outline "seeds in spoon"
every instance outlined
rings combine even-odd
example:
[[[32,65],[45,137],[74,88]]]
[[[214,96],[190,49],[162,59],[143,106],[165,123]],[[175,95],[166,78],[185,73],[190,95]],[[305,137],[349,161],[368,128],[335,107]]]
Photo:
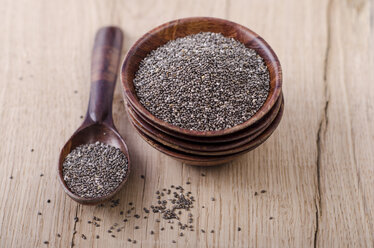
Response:
[[[67,155],[63,164],[63,178],[68,188],[75,194],[81,197],[88,198],[93,198],[105,196],[113,192],[120,184],[126,176],[128,169],[128,158],[122,153],[120,149],[100,142],[95,143],[82,145],[77,147]]]

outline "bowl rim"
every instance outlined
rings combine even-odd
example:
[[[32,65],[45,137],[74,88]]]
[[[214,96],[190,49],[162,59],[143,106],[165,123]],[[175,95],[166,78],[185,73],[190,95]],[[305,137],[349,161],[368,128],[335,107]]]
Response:
[[[228,158],[234,156],[248,152],[255,149],[267,141],[272,135],[278,127],[280,123],[284,113],[284,106],[285,104],[283,100],[281,107],[277,116],[271,124],[260,134],[252,141],[251,140],[252,146],[242,151],[232,154],[221,155],[209,156],[203,155],[189,154],[185,152],[176,150],[176,149],[169,147],[155,140],[147,135],[141,130],[137,127],[132,124],[133,127],[142,139],[146,141],[150,146],[159,151],[171,157],[188,161],[195,161],[204,162],[221,160],[226,157]]]
[[[187,134],[176,133],[171,130],[167,129],[152,122],[140,113],[134,108],[130,105],[132,104],[128,101],[124,102],[127,109],[130,108],[140,119],[156,129],[160,132],[176,138],[184,140],[190,142],[197,142],[205,145],[212,144],[216,143],[217,144],[236,141],[240,140],[261,130],[263,126],[267,125],[268,121],[272,122],[275,119],[283,101],[283,94],[281,94],[277,101],[271,110],[262,119],[258,121],[253,125],[234,133],[228,135],[207,137],[191,136],[185,135]],[[208,140],[209,139],[221,139],[219,140]],[[223,137],[231,137],[228,139]],[[233,137],[235,137],[234,139],[230,139]]]
[[[145,114],[152,121],[170,130],[181,133],[193,136],[210,137],[225,135],[239,131],[253,124],[266,115],[276,102],[282,91],[282,69],[278,57],[267,42],[257,34],[248,28],[239,24],[223,19],[211,17],[189,17],[174,20],[163,24],[156,27],[146,33],[135,42],[129,50],[121,66],[121,81],[124,93],[124,97],[140,112]],[[225,25],[253,37],[252,42],[256,44],[259,48],[252,48],[257,52],[261,51],[262,55],[259,55],[264,59],[270,73],[269,63],[274,71],[273,77],[270,76],[270,82],[274,81],[274,92],[270,94],[262,107],[249,119],[242,123],[229,128],[215,131],[201,131],[182,128],[171,124],[158,118],[148,111],[139,101],[136,94],[131,89],[130,84],[134,85],[128,72],[133,58],[141,47],[150,38],[168,29],[184,24],[200,22],[205,22],[212,22],[218,25]]]
[[[218,155],[222,155],[226,152],[234,150],[244,146],[252,141],[269,127],[278,116],[279,111],[282,106],[283,101],[281,98],[280,108],[276,112],[273,119],[265,125],[259,130],[247,136],[237,140],[220,143],[214,143],[206,144],[198,142],[191,142],[177,138],[173,136],[160,132],[162,131],[149,130],[151,129],[155,129],[154,127],[148,124],[144,125],[145,124],[143,120],[139,120],[137,115],[134,110],[128,107],[127,112],[130,121],[133,125],[138,127],[141,131],[153,139],[165,145],[181,151],[185,151],[186,153],[206,155],[213,156]]]

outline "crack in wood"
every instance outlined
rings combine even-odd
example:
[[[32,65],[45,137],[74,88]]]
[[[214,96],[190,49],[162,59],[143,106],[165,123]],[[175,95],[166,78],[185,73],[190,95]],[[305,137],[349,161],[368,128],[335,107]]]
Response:
[[[71,248],[74,247],[74,240],[76,232],[76,227],[77,221],[75,221],[76,217],[77,219],[78,212],[79,204],[77,204],[76,209],[76,210],[74,221],[73,234],[70,245]]]
[[[316,143],[317,147],[316,172],[317,176],[317,191],[315,200],[316,216],[316,223],[314,235],[314,241],[313,246],[316,248],[318,239],[319,228],[319,224],[320,216],[322,216],[321,190],[321,177],[320,173],[321,163],[322,141],[326,136],[327,129],[328,125],[328,112],[330,97],[328,83],[328,73],[329,59],[331,43],[331,10],[332,0],[329,0],[327,7],[326,15],[327,25],[327,41],[325,53],[324,64],[323,78],[324,86],[324,98],[325,98],[322,116],[319,123],[319,127],[317,133]]]

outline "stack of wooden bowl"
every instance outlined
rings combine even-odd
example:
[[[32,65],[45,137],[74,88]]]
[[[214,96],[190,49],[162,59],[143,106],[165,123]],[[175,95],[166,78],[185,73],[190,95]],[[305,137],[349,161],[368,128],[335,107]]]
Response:
[[[277,127],[282,117],[284,106],[284,101],[281,88],[282,84],[282,74],[280,64],[275,54],[268,44],[259,36],[247,28],[235,23],[220,19],[203,17],[196,17],[177,20],[162,25],[152,30],[139,39],[129,51],[123,64],[121,76],[128,116],[135,129],[143,139],[156,149],[184,163],[195,165],[213,165],[225,163],[244,153],[248,152],[263,143],[273,132]],[[184,129],[158,119],[143,107],[137,97],[133,83],[134,78],[142,59],[146,57],[148,53],[171,40],[200,32],[216,32],[235,39],[241,42],[246,46],[255,50],[264,59],[270,74],[270,91],[267,100],[257,113],[245,122],[231,128],[217,131],[199,131]]]

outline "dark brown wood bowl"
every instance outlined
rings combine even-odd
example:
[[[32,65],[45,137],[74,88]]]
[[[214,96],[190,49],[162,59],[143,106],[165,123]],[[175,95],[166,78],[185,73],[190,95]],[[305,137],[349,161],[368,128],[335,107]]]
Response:
[[[125,104],[126,108],[131,108],[140,123],[146,123],[159,131],[163,134],[166,134],[175,138],[186,141],[195,142],[206,144],[215,144],[231,142],[245,138],[254,134],[262,130],[270,124],[276,117],[282,102],[283,95],[281,94],[276,103],[270,111],[260,120],[253,125],[246,128],[237,132],[226,135],[220,136],[207,137],[191,136],[184,134],[172,131],[163,127],[153,123],[144,116],[134,108],[132,107],[130,102],[128,100]]]
[[[207,17],[191,17],[172,21],[164,24],[150,31],[141,37],[129,50],[122,66],[121,75],[121,79],[125,95],[127,99],[134,108],[145,116],[152,122],[169,130],[191,136],[208,137],[221,136],[237,132],[246,128],[252,125],[264,117],[273,107],[281,93],[282,81],[282,72],[279,60],[269,45],[258,35],[249,29],[241,25],[222,19]],[[258,112],[248,120],[243,123],[230,128],[216,131],[198,131],[181,128],[161,120],[150,113],[138,100],[133,83],[133,80],[140,64],[141,60],[147,56],[151,51],[171,40],[200,32],[214,32],[223,34],[224,36],[233,38],[243,43],[246,47],[254,49],[264,59],[270,74],[270,89],[268,98]]]
[[[259,131],[242,139],[230,142],[213,144],[204,144],[197,142],[193,142],[182,140],[161,132],[145,122],[140,119],[129,106],[127,109],[129,116],[129,118],[133,125],[143,132],[147,136],[160,143],[176,150],[191,154],[211,156],[224,155],[234,154],[242,151],[246,149],[251,146],[251,142],[267,128],[273,122],[270,122]],[[282,103],[281,110],[283,109],[283,101]]]
[[[282,106],[277,117],[268,128],[255,139],[251,142],[251,146],[247,148],[247,149],[235,154],[226,155],[218,156],[211,156],[197,155],[185,153],[166,146],[156,141],[148,136],[135,126],[134,127],[137,132],[138,132],[139,136],[143,138],[146,142],[156,149],[165,154],[179,161],[190,165],[203,166],[210,166],[222,164],[229,162],[241,155],[254,149],[260,145],[268,139],[275,130],[280,122],[283,114],[284,109],[282,103]]]

